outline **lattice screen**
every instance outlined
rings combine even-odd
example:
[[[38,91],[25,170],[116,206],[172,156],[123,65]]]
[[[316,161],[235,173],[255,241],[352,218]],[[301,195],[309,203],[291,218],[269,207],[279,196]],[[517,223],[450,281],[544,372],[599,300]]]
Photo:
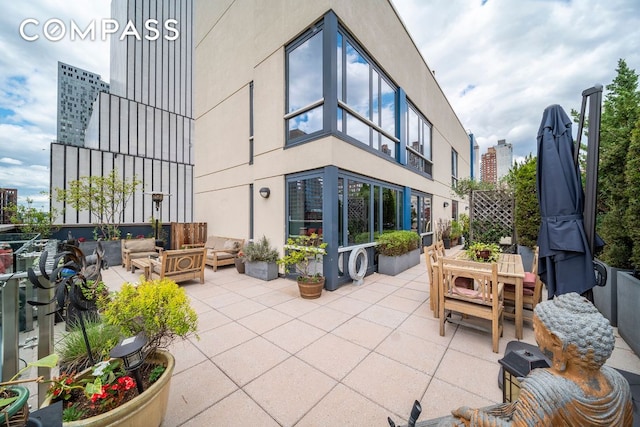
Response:
[[[474,242],[474,234],[476,238],[483,237],[483,241],[489,238],[497,243],[501,237],[510,237],[513,244],[511,248],[503,248],[504,251],[513,250],[515,246],[514,213],[514,198],[512,193],[504,190],[494,190],[486,191],[474,190],[470,197],[470,219],[471,225],[470,236],[470,240]]]

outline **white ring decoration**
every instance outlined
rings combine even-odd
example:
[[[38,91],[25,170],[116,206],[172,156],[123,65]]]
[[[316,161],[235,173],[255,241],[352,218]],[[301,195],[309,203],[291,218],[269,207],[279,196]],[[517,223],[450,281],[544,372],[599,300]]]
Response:
[[[353,279],[354,285],[359,285],[363,284],[363,279],[366,273],[367,268],[368,264],[368,257],[367,252],[365,248],[360,247],[352,251],[349,257],[348,267],[349,275]],[[364,257],[363,258],[360,264],[360,268],[356,272],[357,261],[360,256]]]

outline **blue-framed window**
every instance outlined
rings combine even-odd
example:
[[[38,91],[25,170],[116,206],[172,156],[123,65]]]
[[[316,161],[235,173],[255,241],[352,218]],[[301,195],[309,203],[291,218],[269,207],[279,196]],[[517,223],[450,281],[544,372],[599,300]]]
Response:
[[[411,167],[432,177],[432,170],[433,166],[432,159],[432,143],[431,145],[432,126],[412,103],[408,102],[407,113],[405,117],[406,123],[405,143],[407,152],[407,164]]]
[[[458,154],[456,150],[452,149],[451,152],[451,185],[452,189],[457,187],[458,179]]]

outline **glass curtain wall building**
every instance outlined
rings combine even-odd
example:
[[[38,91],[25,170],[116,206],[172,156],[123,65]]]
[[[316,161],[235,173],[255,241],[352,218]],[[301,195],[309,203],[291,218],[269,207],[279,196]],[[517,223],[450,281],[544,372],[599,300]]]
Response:
[[[403,27],[392,5],[387,0],[376,0],[374,5],[348,8],[337,1],[324,1],[312,9],[327,8],[311,20],[311,10],[297,11],[300,16],[280,18],[276,4],[266,18],[256,1],[221,11],[212,6],[205,14],[219,17],[219,22],[204,21],[196,36],[196,74],[207,93],[196,104],[198,134],[219,135],[196,147],[196,157],[206,161],[196,164],[196,217],[228,236],[230,229],[237,236],[252,239],[266,234],[280,249],[288,236],[319,234],[328,245],[323,267],[329,291],[351,281],[346,267],[351,251],[362,246],[369,253],[368,273],[376,270],[374,243],[379,234],[394,230],[412,230],[421,235],[423,244],[430,244],[434,237],[434,223],[440,218],[451,218],[451,209],[444,210],[442,200],[451,200],[450,188],[462,168],[469,170],[469,155],[458,157],[457,152],[468,153],[468,136]],[[228,33],[241,16],[255,28],[255,33],[240,37],[234,47],[213,46],[215,36],[235,37]],[[234,200],[235,221],[206,208],[220,200]],[[386,34],[357,34],[353,27],[366,32],[366,26],[357,17],[391,30]],[[237,67],[234,77],[211,69],[207,62],[212,50],[222,68]],[[260,38],[262,48],[232,57],[231,50],[238,52],[254,36]],[[220,124],[226,117],[242,137],[231,133]],[[271,189],[269,198],[262,198],[252,190],[266,186]],[[383,58],[377,58],[370,50],[377,43],[389,45],[379,50]],[[248,111],[231,113],[231,107],[245,104]],[[404,68],[398,75],[389,71],[405,60]],[[207,150],[215,150],[219,156],[207,163]],[[293,37],[282,40],[282,33],[298,33]],[[296,29],[307,18],[308,25]],[[434,198],[441,208],[434,210]]]

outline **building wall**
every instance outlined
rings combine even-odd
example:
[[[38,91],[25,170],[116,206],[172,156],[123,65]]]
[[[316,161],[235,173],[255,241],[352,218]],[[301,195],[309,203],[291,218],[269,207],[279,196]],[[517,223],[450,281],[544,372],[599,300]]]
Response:
[[[443,200],[451,200],[451,149],[458,151],[460,179],[469,175],[470,159],[468,136],[390,3],[386,0],[373,0],[366,3],[322,0],[312,2],[237,0],[233,2],[201,2],[196,4],[194,98],[197,138],[195,153],[195,220],[208,222],[208,233],[249,237],[251,226],[248,215],[252,199],[254,206],[254,235],[258,237],[264,234],[278,247],[283,243],[286,228],[285,207],[285,174],[331,166],[434,195],[434,218],[449,218],[451,214],[443,206]],[[331,135],[298,146],[285,147],[285,46],[317,21],[329,10],[333,10],[342,24],[394,82],[405,90],[408,97],[433,125],[433,180],[387,158],[370,153],[359,146]],[[254,113],[253,164],[249,164],[250,135],[249,122],[249,84],[254,81]],[[271,188],[271,196],[265,200],[258,195],[258,189],[264,186]],[[250,199],[250,185],[253,185],[253,195]]]

